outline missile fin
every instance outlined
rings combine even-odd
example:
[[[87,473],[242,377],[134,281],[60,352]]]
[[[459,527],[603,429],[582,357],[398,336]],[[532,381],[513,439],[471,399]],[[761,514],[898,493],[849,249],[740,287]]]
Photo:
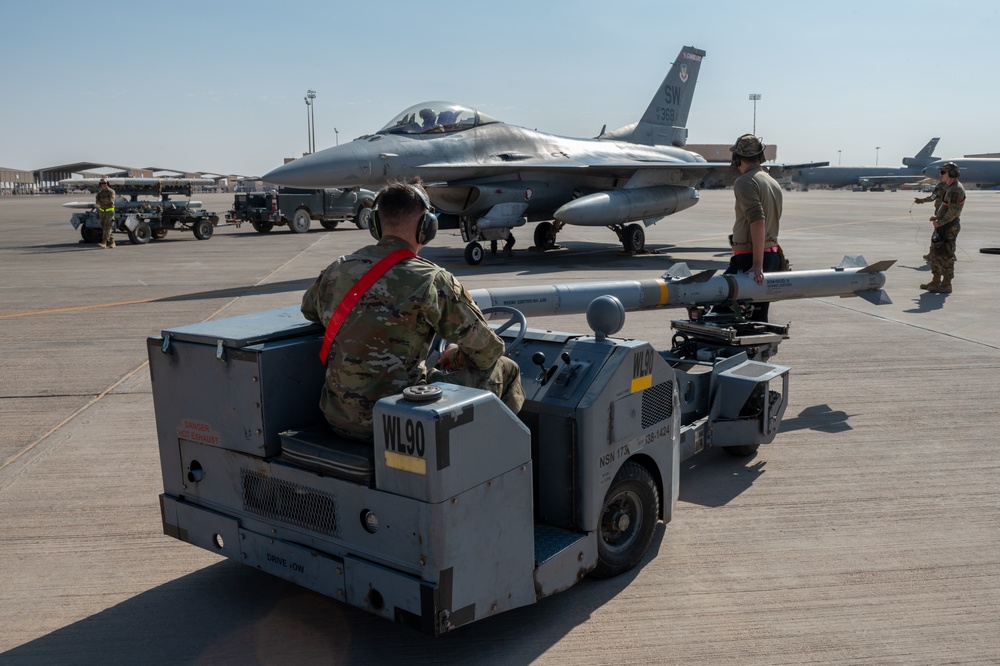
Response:
[[[661,279],[671,281],[689,277],[693,275],[685,262],[674,263],[666,272],[661,275]]]
[[[859,271],[860,273],[875,274],[886,271],[889,268],[897,261],[895,260],[883,260],[867,266]]]
[[[881,289],[877,290],[861,290],[853,293],[853,294],[875,305],[885,305],[893,303],[885,291]]]
[[[713,269],[699,272],[699,273],[683,279],[678,282],[680,284],[690,284],[706,282],[712,277],[714,276],[717,271]]]
[[[867,266],[867,262],[862,255],[845,255],[839,266],[835,267],[843,269],[850,268],[863,268]]]

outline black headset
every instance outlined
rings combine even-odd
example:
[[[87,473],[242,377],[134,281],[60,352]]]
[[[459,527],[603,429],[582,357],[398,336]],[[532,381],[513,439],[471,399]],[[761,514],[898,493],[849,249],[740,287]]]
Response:
[[[403,184],[417,194],[424,206],[425,210],[417,226],[416,235],[416,242],[420,245],[426,245],[435,237],[438,229],[438,218],[431,210],[431,205],[427,197],[421,189],[409,183]],[[378,194],[373,204],[369,228],[371,235],[377,240],[381,240],[382,234],[381,221],[379,217],[378,208],[382,193]]]
[[[953,166],[949,166],[946,172],[951,178],[956,178],[956,179],[960,176],[960,172],[957,166],[951,165]]]

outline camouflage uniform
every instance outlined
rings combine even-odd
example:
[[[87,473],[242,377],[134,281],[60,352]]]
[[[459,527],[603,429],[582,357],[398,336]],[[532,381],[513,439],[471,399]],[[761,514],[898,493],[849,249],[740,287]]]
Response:
[[[946,283],[950,283],[954,275],[954,267],[956,256],[956,239],[960,231],[960,216],[966,197],[966,193],[961,183],[956,181],[946,187],[936,208],[937,221],[931,244],[930,257],[931,272],[935,275],[940,275]]]
[[[465,289],[452,274],[428,260],[414,256],[395,265],[365,293],[344,322],[332,344],[320,406],[333,430],[341,436],[370,441],[373,436],[373,408],[378,399],[401,392],[405,387],[431,381],[443,381],[491,390],[513,411],[518,412],[524,400],[517,363],[504,356],[504,342],[491,329]],[[305,317],[326,326],[344,296],[374,264],[398,249],[410,247],[398,237],[386,236],[376,245],[364,247],[352,255],[341,257],[325,270],[303,296],[301,310]],[[431,371],[429,378],[425,360],[435,333],[459,346],[452,372]]]
[[[921,204],[934,201],[935,207],[939,206],[944,192],[947,188],[947,186],[943,181],[937,183],[930,194],[925,197],[917,197],[914,199],[914,203]],[[930,261],[931,255],[930,248],[928,253],[923,256],[924,260]],[[931,243],[933,244],[933,232]]]
[[[97,193],[95,199],[103,232],[101,246],[113,244],[112,234],[114,222],[114,203],[116,195],[115,191],[108,187],[107,189],[101,188]]]

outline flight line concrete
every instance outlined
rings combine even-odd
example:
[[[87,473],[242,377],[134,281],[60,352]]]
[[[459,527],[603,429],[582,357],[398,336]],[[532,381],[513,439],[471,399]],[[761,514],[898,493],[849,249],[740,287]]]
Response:
[[[774,360],[791,367],[790,404],[777,439],[748,460],[708,451],[683,467],[675,521],[658,529],[650,555],[640,567],[614,580],[585,582],[566,592],[435,640],[162,535],[157,496],[162,490],[145,347],[145,337],[179,325],[292,304],[331,259],[371,241],[352,225],[300,234],[221,226],[208,242],[181,233],[137,247],[123,240],[114,251],[80,243],[60,196],[0,198],[0,623],[0,664],[351,663],[607,664],[996,663],[1000,650],[1000,416],[998,405],[1000,256],[979,253],[979,247],[1000,247],[1000,192],[970,191],[961,226],[954,294],[924,294],[930,207],[913,205],[910,193],[786,192],[781,241],[794,269],[829,268],[847,254],[898,261],[886,276],[893,304],[877,307],[860,299],[816,299],[772,304],[771,321],[792,321],[792,335]],[[466,266],[458,231],[445,231],[423,254],[454,271],[468,288],[657,276],[679,260],[694,270],[725,267],[733,203],[730,191],[706,191],[699,205],[647,229],[648,255],[628,257],[608,229],[570,227],[558,239],[564,249],[542,256],[529,250],[531,227],[519,229],[514,258],[487,256],[481,266]],[[669,321],[682,311],[629,313],[622,334],[670,347]],[[585,332],[584,317],[531,318],[528,325]],[[224,211],[232,195],[204,195],[205,208]]]

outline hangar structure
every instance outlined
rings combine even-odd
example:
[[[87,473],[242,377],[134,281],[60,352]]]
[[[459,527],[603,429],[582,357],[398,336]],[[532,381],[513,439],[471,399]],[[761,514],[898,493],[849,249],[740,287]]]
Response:
[[[166,177],[189,178],[210,178],[215,181],[215,187],[229,189],[230,185],[260,181],[258,176],[224,175],[215,173],[187,172],[161,167],[145,167],[141,168],[95,162],[76,162],[45,167],[31,171],[0,167],[0,195],[52,193],[65,192],[66,188],[60,181],[77,177],[132,177],[147,178]]]

